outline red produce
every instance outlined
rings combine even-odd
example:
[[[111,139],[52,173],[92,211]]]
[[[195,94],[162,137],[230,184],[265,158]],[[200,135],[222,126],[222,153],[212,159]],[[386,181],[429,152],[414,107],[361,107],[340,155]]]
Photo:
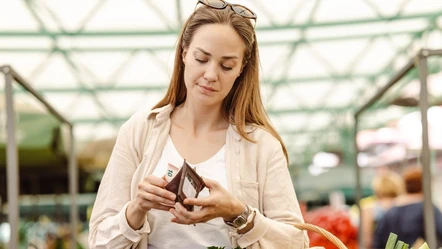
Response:
[[[329,206],[327,206],[307,212],[304,217],[306,222],[320,227],[332,233],[338,238],[350,249],[358,249],[357,240],[357,228],[352,224],[348,213],[346,210],[333,208]],[[322,236],[314,232],[308,232],[311,247],[316,246],[320,246],[324,247],[328,249],[333,249],[338,248],[329,241],[329,240]]]

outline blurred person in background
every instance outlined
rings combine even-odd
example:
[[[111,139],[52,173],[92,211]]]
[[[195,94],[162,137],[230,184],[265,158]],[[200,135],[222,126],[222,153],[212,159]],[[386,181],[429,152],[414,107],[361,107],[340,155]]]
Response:
[[[199,0],[194,12],[185,23],[177,45],[173,75],[166,95],[153,109],[139,112],[132,116],[121,128],[111,157],[100,185],[91,216],[89,243],[91,248],[150,248],[206,248],[210,246],[252,248],[305,248],[309,245],[306,233],[295,228],[292,224],[304,222],[289,173],[287,151],[280,137],[270,123],[261,100],[259,82],[259,67],[258,48],[254,26],[256,15],[246,7],[219,1]],[[179,202],[175,202],[176,195],[164,189],[167,183],[164,177],[168,163],[180,167],[185,159],[203,178],[207,189],[197,198],[187,198],[183,203],[202,207],[192,212],[187,211]]]
[[[372,183],[372,187],[374,194],[374,200],[368,205],[363,205],[362,220],[362,227],[363,237],[365,248],[371,248],[373,236],[376,227],[379,222],[383,217],[386,212],[392,207],[396,197],[404,193],[405,188],[403,180],[401,176],[395,172],[390,170],[385,170],[383,171],[379,171],[373,179]]]
[[[405,184],[406,193],[396,199],[395,206],[390,209],[379,223],[377,227],[374,235],[372,248],[385,248],[390,232],[398,235],[398,239],[412,246],[419,239],[425,238],[424,225],[424,198],[422,188],[422,173],[420,168],[414,167],[404,170],[403,177]],[[436,235],[438,240],[439,246],[441,246],[442,236],[442,214],[438,208],[434,206],[435,214]]]

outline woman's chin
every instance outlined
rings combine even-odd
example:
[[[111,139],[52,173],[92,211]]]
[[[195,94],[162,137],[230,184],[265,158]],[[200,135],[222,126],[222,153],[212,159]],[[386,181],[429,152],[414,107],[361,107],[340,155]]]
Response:
[[[223,102],[216,99],[212,97],[214,96],[200,95],[196,98],[196,102],[199,104],[197,105],[211,107],[219,105]]]

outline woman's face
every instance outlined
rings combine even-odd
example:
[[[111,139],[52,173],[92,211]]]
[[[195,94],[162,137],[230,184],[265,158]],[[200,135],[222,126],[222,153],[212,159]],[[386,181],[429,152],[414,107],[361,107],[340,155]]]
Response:
[[[184,75],[184,79],[187,90],[187,99],[198,104],[208,106],[220,105],[231,89],[236,79],[240,74],[242,69],[242,64],[245,48],[244,43],[234,29],[228,25],[216,24],[206,24],[197,29],[188,48],[185,48],[183,52],[183,61],[185,65]]]

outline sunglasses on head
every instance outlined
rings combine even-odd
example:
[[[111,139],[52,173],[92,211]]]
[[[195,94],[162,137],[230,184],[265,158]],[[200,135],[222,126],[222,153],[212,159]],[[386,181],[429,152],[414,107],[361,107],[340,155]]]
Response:
[[[227,7],[230,7],[235,13],[240,15],[245,18],[252,19],[256,21],[257,17],[257,15],[252,11],[246,7],[242,5],[236,4],[232,4],[222,0],[198,0],[198,4],[200,3],[206,6],[217,9],[223,9]]]

